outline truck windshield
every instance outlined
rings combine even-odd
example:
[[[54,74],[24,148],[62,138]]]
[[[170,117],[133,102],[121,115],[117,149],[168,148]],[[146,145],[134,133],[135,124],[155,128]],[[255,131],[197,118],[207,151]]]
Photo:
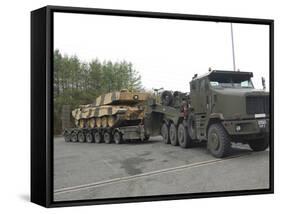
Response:
[[[242,77],[244,76],[240,76],[238,77],[225,75],[224,77],[219,77],[219,78],[214,77],[210,78],[210,83],[211,87],[216,88],[254,88],[254,87],[251,80],[248,76]]]

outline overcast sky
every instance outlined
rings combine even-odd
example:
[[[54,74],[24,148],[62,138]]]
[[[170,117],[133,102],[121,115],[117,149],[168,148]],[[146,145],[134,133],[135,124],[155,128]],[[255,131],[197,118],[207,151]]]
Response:
[[[62,13],[55,13],[54,18],[54,48],[60,50],[63,54],[76,55],[83,61],[88,62],[95,58],[102,60],[110,60],[114,62],[125,60],[131,62],[136,70],[141,74],[143,87],[150,89],[163,87],[168,90],[177,90],[185,92],[189,91],[189,82],[195,73],[200,75],[208,72],[208,68],[220,70],[233,70],[230,24],[226,23],[204,22],[194,21],[124,17],[93,15]],[[236,65],[241,71],[249,71],[254,73],[254,77],[253,81],[256,88],[262,88],[261,79],[263,75],[266,79],[267,88],[269,88],[269,26],[261,25],[239,24],[233,24]]]

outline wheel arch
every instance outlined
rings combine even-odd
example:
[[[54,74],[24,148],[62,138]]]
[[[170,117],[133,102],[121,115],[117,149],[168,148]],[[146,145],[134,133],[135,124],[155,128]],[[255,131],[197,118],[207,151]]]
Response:
[[[205,132],[206,132],[206,136],[208,136],[208,132],[211,125],[215,124],[219,124],[217,123],[222,124],[221,121],[222,120],[218,117],[213,117],[215,118],[210,118],[207,125]]]

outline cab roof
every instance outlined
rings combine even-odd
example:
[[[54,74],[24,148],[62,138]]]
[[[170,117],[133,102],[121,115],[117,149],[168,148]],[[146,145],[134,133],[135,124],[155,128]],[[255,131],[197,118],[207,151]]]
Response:
[[[232,75],[241,75],[246,76],[253,77],[253,73],[252,72],[238,71],[221,70],[213,70],[203,75],[197,76],[197,75],[196,73],[192,79],[192,81],[204,78],[204,77],[211,76],[215,74],[216,75],[225,75],[223,74]]]

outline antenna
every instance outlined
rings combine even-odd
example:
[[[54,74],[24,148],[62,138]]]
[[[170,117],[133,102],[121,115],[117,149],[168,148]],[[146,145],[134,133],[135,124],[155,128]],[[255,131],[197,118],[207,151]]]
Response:
[[[231,31],[231,35],[232,45],[232,49],[233,63],[233,67],[234,71],[236,71],[235,58],[234,43],[233,32],[233,28],[232,23],[230,23]]]

